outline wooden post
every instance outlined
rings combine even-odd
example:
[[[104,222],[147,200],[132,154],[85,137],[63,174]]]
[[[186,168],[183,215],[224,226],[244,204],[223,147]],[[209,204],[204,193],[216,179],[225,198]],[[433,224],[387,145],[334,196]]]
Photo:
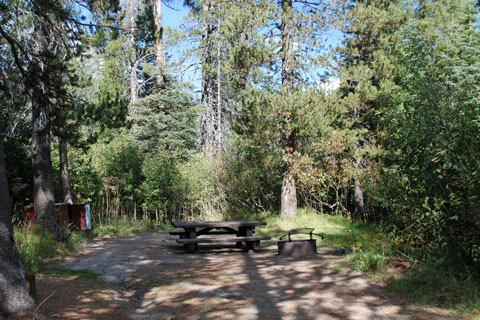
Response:
[[[185,229],[185,232],[186,238],[190,239],[194,239],[197,238],[196,231],[196,229],[194,228],[187,228],[189,229]],[[187,251],[192,253],[198,251],[198,244],[184,244],[184,247]]]

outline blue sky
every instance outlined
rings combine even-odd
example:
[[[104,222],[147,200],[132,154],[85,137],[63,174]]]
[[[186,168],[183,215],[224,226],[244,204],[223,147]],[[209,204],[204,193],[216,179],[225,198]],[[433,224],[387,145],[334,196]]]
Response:
[[[175,0],[169,2],[168,5],[163,4],[162,9],[162,22],[165,27],[177,28],[184,22],[184,18],[189,14],[189,8],[183,6],[183,0]],[[190,70],[181,75],[175,75],[180,76],[182,81],[192,81],[196,88],[200,89],[200,70]],[[340,44],[343,38],[343,34],[336,30],[330,30],[326,38],[326,43],[328,46],[335,47]],[[176,56],[177,55],[181,54],[182,49],[170,50],[166,48],[168,54],[172,55],[175,60]],[[319,69],[318,71],[320,72],[323,70]],[[334,80],[331,78],[330,82]]]
[[[163,22],[164,26],[174,27],[178,27],[182,23],[184,16],[188,14],[189,9],[183,6],[183,1],[176,0],[171,2],[167,5],[163,4],[162,10]],[[172,9],[168,7],[174,8]]]
[[[188,15],[190,8],[183,6],[183,0],[176,0],[168,2],[168,5],[162,4],[162,23],[164,28],[168,27],[173,28],[179,28],[184,22],[184,18]],[[197,91],[200,91],[201,83],[201,74],[199,69],[188,68],[188,70],[179,74],[175,74],[175,77],[179,80],[186,82],[191,82],[196,87]],[[171,55],[174,60],[177,60],[179,55],[181,55],[183,50],[186,50],[187,45],[184,43],[179,45],[174,48],[166,48],[167,55]]]

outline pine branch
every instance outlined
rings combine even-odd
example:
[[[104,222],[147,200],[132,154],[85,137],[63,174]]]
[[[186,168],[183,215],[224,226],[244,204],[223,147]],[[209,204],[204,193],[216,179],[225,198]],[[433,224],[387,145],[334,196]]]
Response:
[[[25,77],[26,77],[26,73],[21,63],[18,54],[16,47],[17,48],[26,56],[25,52],[22,46],[14,39],[9,36],[3,29],[1,25],[0,26],[0,34],[6,39],[10,46],[11,51],[14,57],[15,62],[21,74]]]

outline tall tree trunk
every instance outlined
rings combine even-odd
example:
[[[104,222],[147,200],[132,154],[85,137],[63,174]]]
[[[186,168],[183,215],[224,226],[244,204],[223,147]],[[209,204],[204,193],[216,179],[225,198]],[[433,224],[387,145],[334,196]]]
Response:
[[[282,61],[282,88],[287,88],[290,92],[293,88],[294,82],[294,72],[293,39],[293,25],[292,17],[293,7],[292,0],[282,0],[282,28],[281,32],[282,46],[282,51],[281,55]]]
[[[155,52],[156,56],[157,78],[157,84],[162,85],[165,81],[165,49],[163,43],[162,13],[162,0],[153,0],[153,9],[155,25]]]
[[[297,198],[295,181],[295,177],[289,168],[284,170],[282,185],[281,196],[281,213],[282,217],[291,217],[297,215]],[[288,164],[285,165],[288,166]]]
[[[208,0],[202,3],[202,12],[203,16],[202,21],[202,90],[201,102],[205,109],[205,113],[202,119],[201,129],[202,133],[202,139],[203,153],[207,158],[212,159],[215,153],[214,144],[215,131],[214,128],[215,115],[213,103],[214,97],[214,78],[211,70],[213,61],[212,54],[213,47],[212,42],[213,25],[212,24],[210,14],[212,7],[211,1]]]
[[[295,216],[297,213],[297,199],[295,177],[293,170],[293,156],[296,150],[295,139],[295,133],[289,124],[292,120],[292,116],[290,112],[284,112],[283,117],[285,130],[284,135],[284,151],[287,155],[287,159],[284,164],[284,168],[281,195],[281,215],[284,217]],[[282,28],[281,32],[282,44],[282,86],[286,92],[291,92],[294,84],[293,47],[293,24],[291,14],[293,10],[292,0],[282,0]]]
[[[355,205],[354,217],[363,221],[365,220],[364,208],[364,204],[363,193],[361,187],[360,181],[357,179],[355,179],[354,184],[355,189],[354,194],[354,207]]]
[[[128,21],[127,24],[127,28],[129,31],[128,35],[128,39],[131,51],[130,56],[131,71],[130,74],[130,104],[136,101],[138,97],[138,89],[137,66],[137,62],[135,40],[135,0],[129,0],[127,11],[127,17]]]
[[[60,165],[60,176],[63,199],[63,202],[69,204],[73,204],[73,200],[69,183],[68,164],[67,143],[65,139],[59,137],[58,140],[59,145]]]
[[[27,293],[25,282],[25,269],[15,244],[11,210],[8,187],[7,175],[4,158],[3,138],[0,132],[0,229],[0,255],[1,259],[0,266],[0,316],[6,316],[30,312],[35,309],[35,304],[33,300]]]
[[[32,160],[33,174],[33,186],[34,210],[38,220],[45,230],[52,233],[55,237],[59,237],[56,221],[54,194],[53,173],[51,161],[51,148],[49,138],[49,130],[47,114],[47,109],[48,101],[43,91],[36,86],[33,91],[32,100],[32,147],[34,155]]]
[[[217,43],[217,136],[217,157],[221,159],[222,147],[222,117],[221,94],[221,59],[220,36]],[[218,23],[218,29],[220,29],[220,20]]]
[[[362,221],[365,221],[365,215],[364,200],[363,193],[360,180],[355,176],[354,185],[354,217]],[[356,170],[357,177],[361,174],[364,169],[368,167],[368,161],[359,156],[354,158]],[[357,107],[354,112],[354,117],[356,120],[352,127],[353,128],[357,128],[368,129],[369,126],[361,121],[361,115],[360,111]],[[369,141],[367,139],[363,139],[357,142],[356,142],[354,147],[356,153],[361,153],[362,147],[364,145],[368,145]]]

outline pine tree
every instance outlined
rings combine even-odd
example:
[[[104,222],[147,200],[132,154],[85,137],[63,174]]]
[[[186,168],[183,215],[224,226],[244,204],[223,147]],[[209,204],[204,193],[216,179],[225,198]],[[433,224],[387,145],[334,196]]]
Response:
[[[296,151],[296,134],[295,129],[290,127],[290,123],[292,120],[292,116],[289,112],[285,112],[282,116],[284,124],[283,141],[287,160],[284,163],[281,197],[281,213],[283,217],[295,216],[297,212],[297,197],[295,179],[292,167],[293,156]],[[294,21],[293,12],[293,0],[282,0],[281,4],[282,10],[281,25],[281,37],[282,49],[281,47],[282,73],[281,77],[282,83],[283,93],[288,95],[292,93],[295,75],[294,72],[293,31],[293,25]]]
[[[388,177],[402,186],[408,180],[408,186],[399,198],[396,194],[393,209],[398,213],[391,218],[397,227],[397,231],[413,250],[427,245],[431,253],[450,256],[454,261],[470,265],[478,265],[480,257],[478,225],[480,225],[477,210],[480,191],[478,175],[478,159],[480,152],[478,140],[478,103],[480,76],[480,39],[476,21],[478,10],[472,0],[443,0],[419,3],[412,19],[399,31],[403,40],[396,51],[396,81],[399,87],[388,102],[398,106],[386,115],[388,136],[381,139],[385,149],[392,151],[388,159],[396,168]]]
[[[53,178],[50,155],[50,141],[51,119],[58,102],[65,96],[65,61],[78,46],[66,36],[78,36],[80,20],[75,20],[75,14],[69,8],[54,2],[41,3],[25,1],[4,2],[0,7],[0,17],[1,21],[0,32],[2,39],[8,48],[4,53],[11,62],[8,69],[3,70],[13,76],[20,75],[18,89],[23,90],[22,94],[29,94],[32,114],[32,148],[34,152],[32,162],[34,182],[34,205],[37,216],[46,230],[57,236],[53,191]],[[4,261],[1,270],[0,312],[8,315],[32,310],[35,304],[26,292],[24,283],[25,269],[14,246],[13,229],[11,222],[11,210],[5,168],[2,136],[0,146],[0,165],[2,208],[0,216],[1,234],[0,245]],[[2,100],[7,95],[12,95],[7,91],[2,91]],[[2,85],[3,90],[10,88]]]
[[[137,0],[129,0],[127,5],[126,12],[126,16],[125,29],[128,30],[127,34],[130,52],[130,103],[136,102],[138,95],[138,87],[137,64],[137,53],[135,40],[136,24],[135,22],[136,18],[136,8]]]
[[[34,205],[37,216],[47,230],[56,234],[53,186],[53,178],[50,155],[50,143],[49,138],[52,124],[51,120],[54,116],[56,107],[62,106],[61,101],[65,95],[66,73],[67,75],[66,62],[79,47],[78,39],[82,28],[80,15],[69,6],[54,2],[43,3],[23,1],[12,3],[7,3],[2,12],[3,24],[1,34],[10,46],[10,53],[13,57],[17,68],[23,76],[24,89],[30,94],[32,110],[32,147],[34,154],[32,162],[34,181]],[[27,25],[32,31],[27,32]]]
[[[401,10],[400,2],[396,1],[387,2],[381,1],[347,1],[346,5],[347,11],[345,16],[339,15],[339,21],[343,21],[343,30],[346,34],[346,46],[339,48],[342,70],[341,77],[343,81],[340,94],[341,103],[349,107],[349,120],[353,122],[350,129],[355,136],[355,141],[352,147],[354,152],[353,163],[356,173],[354,179],[354,215],[357,219],[365,220],[365,209],[363,189],[361,185],[362,173],[370,164],[365,155],[376,147],[374,141],[376,136],[377,116],[383,107],[377,101],[385,91],[391,90],[392,81],[395,73],[391,55],[398,39],[395,33],[405,20],[405,15]]]
[[[162,15],[162,0],[153,0],[153,8],[155,24],[155,53],[156,61],[157,85],[161,86],[166,80],[165,75],[166,68],[165,55],[165,49],[163,43],[164,39],[163,38]]]
[[[138,100],[131,107],[136,109],[136,113],[129,116],[129,121],[133,123],[131,131],[134,137],[140,142],[142,151],[148,153],[153,153],[159,151],[165,151],[172,155],[183,159],[187,158],[188,154],[195,150],[197,137],[196,135],[198,127],[196,123],[196,105],[193,99],[188,92],[188,88],[183,87],[179,85],[169,85],[158,93]]]
[[[223,57],[228,56],[228,49],[225,39],[229,37],[227,29],[222,26],[222,22],[234,17],[238,11],[239,7],[243,6],[245,1],[238,1],[234,2],[219,0],[205,0],[203,1],[185,1],[184,4],[192,8],[192,15],[199,30],[189,34],[189,38],[200,37],[200,45],[195,51],[199,58],[199,63],[201,66],[201,102],[204,109],[200,128],[201,132],[201,142],[204,155],[209,159],[213,159],[220,156],[224,147],[222,138],[224,130],[228,130],[229,126],[228,120],[229,106],[225,102],[226,97],[223,89],[225,85],[225,77],[221,71],[224,61]],[[227,118],[227,121],[223,121],[222,118]]]
[[[314,4],[306,4],[299,1],[298,6],[294,5],[295,1],[289,0],[281,0],[280,21],[281,28],[280,32],[281,44],[280,56],[281,62],[281,95],[286,96],[292,95],[296,90],[303,90],[300,86],[308,83],[309,79],[302,74],[307,68],[320,60],[316,51],[320,48],[317,39],[325,29],[327,22],[324,17],[328,14],[325,4],[321,2]],[[284,158],[281,198],[281,212],[283,217],[295,216],[297,211],[296,178],[293,170],[295,158],[297,151],[297,128],[295,122],[299,122],[297,110],[301,105],[292,105],[282,110],[282,138]],[[309,46],[312,51],[306,50],[302,45]]]
[[[314,81],[308,71],[321,63],[320,54],[322,46],[318,39],[326,29],[328,6],[322,3],[315,4],[283,0],[280,6],[275,2],[267,1],[240,1],[229,6],[221,20],[225,21],[220,31],[226,39],[225,55],[230,58],[222,64],[225,76],[223,86],[228,93],[228,103],[232,104],[238,117],[234,126],[237,133],[252,135],[252,131],[263,129],[248,126],[257,125],[253,119],[253,112],[260,112],[266,117],[272,117],[278,120],[269,130],[274,131],[281,127],[281,140],[270,141],[274,147],[281,149],[283,168],[282,212],[285,216],[295,215],[297,207],[295,177],[293,170],[296,154],[296,128],[300,120],[296,113],[296,109],[301,107],[302,102],[294,98],[296,92],[303,89],[304,85]],[[260,107],[266,101],[278,101],[269,95],[273,92],[284,99],[280,101],[295,101],[301,105],[278,104],[275,110],[267,108],[261,112]],[[255,102],[245,97],[259,90],[264,90],[266,99]],[[216,17],[221,16],[222,1],[215,1]],[[251,143],[262,143],[252,136],[249,138]],[[215,64],[211,62],[207,66],[212,70]],[[270,110],[275,114],[267,114],[265,110]],[[278,155],[278,149],[271,152]],[[204,84],[210,83],[204,80]]]
[[[201,102],[205,109],[205,113],[203,117],[201,126],[203,151],[205,156],[210,159],[214,158],[215,150],[215,108],[214,103],[215,89],[214,60],[214,42],[213,35],[215,27],[214,25],[215,17],[214,0],[204,0],[201,4],[202,11],[201,16],[202,35],[201,36],[201,47],[202,83],[201,82],[202,89]]]
[[[0,131],[0,232],[0,254],[2,258],[2,262],[0,265],[0,316],[21,315],[27,312],[33,312],[35,308],[35,303],[26,290],[25,285],[25,268],[15,244],[12,220],[12,216],[7,177],[7,169],[5,165],[5,160],[3,144],[3,135]]]

